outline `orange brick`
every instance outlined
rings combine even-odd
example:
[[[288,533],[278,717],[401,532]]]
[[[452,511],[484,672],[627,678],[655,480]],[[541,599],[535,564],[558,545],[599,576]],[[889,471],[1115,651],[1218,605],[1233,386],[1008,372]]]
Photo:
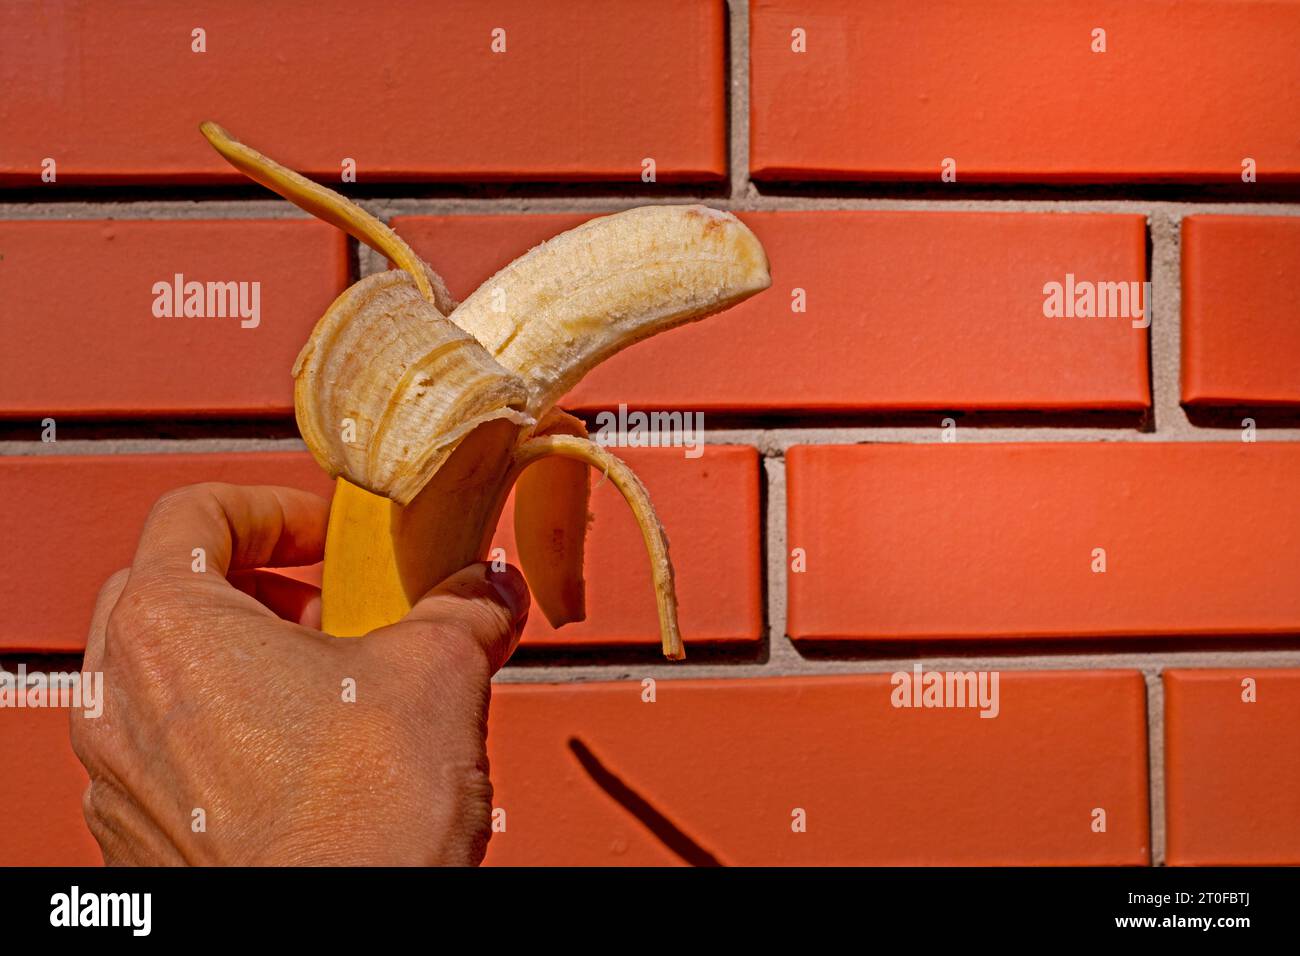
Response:
[[[60,6],[55,10],[20,2],[0,9],[0,183],[56,189],[59,183],[239,180],[196,131],[200,120],[215,119],[246,141],[309,175],[339,183],[345,157],[355,160],[359,182],[424,180],[613,180],[641,185],[643,158],[654,158],[658,181],[717,180],[726,174],[725,9],[720,0],[662,0],[655,4],[452,0],[416,8],[401,2],[236,5],[209,1],[177,5],[166,0]],[[59,163],[57,185],[41,187],[43,157]],[[206,29],[206,53],[192,52],[192,29]],[[493,53],[493,30],[504,29],[505,53]]]
[[[1149,405],[1146,331],[1127,318],[1046,318],[1043,286],[1072,274],[1080,281],[1140,282],[1146,279],[1145,223],[1141,216],[900,212],[780,212],[743,215],[762,241],[773,265],[774,287],[732,310],[638,344],[595,370],[561,404],[588,410],[619,405],[711,411],[977,409],[1140,409]],[[587,216],[567,215],[396,217],[393,226],[445,276],[454,294],[465,297],[505,264],[543,240],[582,222]],[[794,289],[805,291],[807,312],[792,313]]]
[[[5,347],[0,353],[0,417],[91,416],[109,417],[290,415],[293,411],[291,368],[312,327],[348,282],[346,236],[329,225],[310,221],[108,221],[0,221],[0,318],[5,330]],[[248,306],[257,282],[259,318],[176,316],[174,296],[154,295],[155,282],[174,286],[177,273],[187,282],[245,282]],[[174,317],[155,315],[156,299],[168,300]]]
[[[190,454],[0,457],[0,526],[4,526],[9,545],[0,554],[0,606],[6,609],[0,628],[0,649],[11,651],[81,652],[98,590],[111,573],[130,564],[144,519],[155,500],[168,489],[203,481],[223,481],[244,484],[279,484],[303,488],[328,496],[333,485],[307,453]]]
[[[939,0],[923,4],[908,0],[820,0],[754,0],[751,4],[751,170],[760,179],[918,180],[939,184],[944,158],[956,160],[957,182],[1241,181],[1243,158],[1255,159],[1260,182],[1300,179],[1300,140],[1293,134],[1300,105],[1300,7],[1293,2],[1066,0],[1046,4],[1032,0]],[[1105,29],[1106,52],[1093,53],[1094,29]],[[806,53],[793,52],[795,28],[806,32]]]
[[[1164,672],[1167,836],[1166,861],[1172,865],[1300,865],[1300,671],[1247,668],[1239,670],[1172,670]]]
[[[63,709],[16,709],[0,708],[0,763],[5,769],[0,775],[0,866],[76,866],[101,865],[102,856],[84,821],[80,802],[88,781],[84,770],[72,751],[69,736],[69,713]]]
[[[1195,405],[1300,405],[1300,310],[1295,297],[1295,276],[1300,273],[1300,219],[1291,217],[1195,216],[1182,220],[1182,401]]]
[[[206,480],[301,487],[328,496],[333,485],[306,453],[249,453],[104,456],[0,457],[0,519],[15,545],[0,555],[0,605],[9,609],[0,630],[0,649],[80,652],[98,588],[112,572],[129,564],[143,521],[156,497],[170,488]],[[757,641],[763,634],[758,456],[753,447],[708,447],[699,459],[686,459],[681,449],[617,449],[643,478],[670,533],[685,638],[695,644]],[[593,521],[587,552],[588,621],[555,631],[540,614],[531,614],[524,641],[541,646],[655,645],[660,638],[644,543],[626,505],[611,484],[594,477]],[[496,543],[515,559],[511,509],[506,509]],[[318,574],[294,573],[319,585]]]
[[[1137,672],[1001,672],[998,717],[982,720],[976,710],[894,708],[891,675],[658,682],[655,703],[644,703],[641,680],[589,685],[495,685],[488,736],[496,805],[506,811],[506,831],[494,833],[486,860],[497,865],[662,865],[697,859],[701,851],[727,865],[952,865],[1065,864],[1142,865],[1148,861],[1146,713],[1143,679]],[[628,810],[639,798],[670,825],[647,826],[650,814]],[[806,832],[792,832],[796,807],[806,812]],[[1096,807],[1105,810],[1105,833],[1091,829]],[[681,853],[666,833],[685,835]]]
[[[451,293],[459,300],[466,298],[502,267],[540,243],[591,218],[593,214],[560,213],[554,214],[504,215],[393,216],[389,223],[445,280]]]
[[[613,449],[643,479],[670,539],[684,641],[690,646],[757,641],[763,637],[763,596],[761,566],[760,472],[757,451],[749,446],[706,446],[703,456],[692,460],[675,448]],[[661,638],[647,555],[642,537],[627,505],[612,484],[593,473],[592,521],[585,556],[587,620],[554,630],[538,610],[531,613],[522,640],[527,646],[572,648],[617,645],[659,646]],[[513,532],[513,508],[508,504],[493,545],[504,548],[508,560],[517,563]]]
[[[1300,443],[960,443],[800,446],[787,451],[788,547],[806,550],[806,572],[789,574],[789,633],[795,640],[1236,635],[1294,634],[1300,631],[1300,535],[1300,498],[1295,492]],[[1095,549],[1104,549],[1105,571],[1097,574]]]

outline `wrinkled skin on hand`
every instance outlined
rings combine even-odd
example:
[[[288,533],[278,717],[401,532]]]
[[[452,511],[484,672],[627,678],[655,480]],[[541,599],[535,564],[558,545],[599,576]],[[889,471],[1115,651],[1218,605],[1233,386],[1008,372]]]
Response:
[[[337,639],[319,632],[319,591],[260,568],[313,564],[322,558],[328,512],[326,500],[294,489],[208,484],[182,489],[160,498],[146,522],[132,566],[113,575],[101,590],[88,637],[84,669],[104,673],[104,710],[97,720],[72,711],[72,746],[91,777],[83,802],[86,819],[109,864],[344,864],[365,865],[478,864],[489,841],[492,793],[485,747],[490,678],[512,653],[528,611],[528,590],[516,569],[494,574],[485,564],[472,565],[435,588],[401,621],[360,638]],[[204,549],[206,571],[193,571],[195,548]],[[355,682],[355,703],[345,700],[348,680]]]

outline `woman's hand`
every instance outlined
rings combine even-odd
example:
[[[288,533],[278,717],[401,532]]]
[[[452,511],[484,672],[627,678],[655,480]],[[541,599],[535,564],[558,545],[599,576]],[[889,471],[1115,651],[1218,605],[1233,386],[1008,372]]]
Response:
[[[478,864],[490,835],[491,797],[485,742],[491,676],[511,654],[528,611],[529,593],[519,572],[474,564],[445,581],[417,603],[403,621],[359,638],[334,638],[321,633],[319,590],[259,568],[310,565],[322,558],[329,504],[317,496],[285,488],[206,484],[180,489],[161,498],[147,519],[132,566],[113,575],[101,591],[90,628],[84,668],[104,673],[105,707],[97,720],[72,711],[72,743],[92,781],[84,797],[85,817],[109,864]],[[195,571],[199,548],[207,570]]]

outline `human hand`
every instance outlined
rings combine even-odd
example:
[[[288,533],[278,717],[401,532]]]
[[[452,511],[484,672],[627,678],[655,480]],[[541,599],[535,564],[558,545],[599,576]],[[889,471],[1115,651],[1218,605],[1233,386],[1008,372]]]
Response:
[[[83,802],[87,822],[109,864],[478,864],[490,834],[492,792],[485,747],[490,678],[511,654],[527,616],[530,596],[516,569],[497,573],[478,563],[453,576],[422,598],[402,621],[359,638],[333,638],[319,631],[319,590],[258,568],[310,565],[322,558],[329,504],[318,496],[285,488],[204,484],[173,491],[158,501],[146,522],[132,566],[111,576],[99,595],[87,641],[84,670],[104,672],[104,710],[97,720],[72,710],[72,746],[91,777]],[[207,571],[192,570],[195,548],[203,548]]]

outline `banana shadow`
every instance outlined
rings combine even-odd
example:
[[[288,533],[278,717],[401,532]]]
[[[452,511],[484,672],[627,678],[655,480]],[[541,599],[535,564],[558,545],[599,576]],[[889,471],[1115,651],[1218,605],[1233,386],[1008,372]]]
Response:
[[[567,746],[587,774],[607,795],[641,823],[662,844],[689,865],[697,867],[721,867],[727,865],[698,843],[603,763],[584,742],[574,736],[567,740]]]

